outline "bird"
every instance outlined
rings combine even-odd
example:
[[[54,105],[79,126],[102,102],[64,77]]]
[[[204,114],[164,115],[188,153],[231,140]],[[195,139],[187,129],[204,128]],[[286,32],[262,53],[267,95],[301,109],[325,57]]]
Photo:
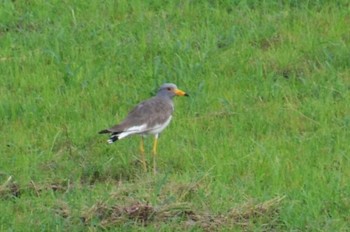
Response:
[[[178,96],[189,96],[187,93],[177,88],[176,84],[170,83],[166,83],[161,85],[156,95],[155,96],[136,105],[128,114],[125,119],[118,124],[107,129],[99,131],[99,134],[111,134],[107,142],[111,144],[126,137],[134,135],[141,135],[140,149],[142,166],[145,172],[147,172],[147,167],[145,159],[144,136],[149,135],[154,135],[154,141],[152,150],[153,162],[153,172],[156,173],[156,160],[158,140],[159,135],[170,123],[174,109],[173,97]]]

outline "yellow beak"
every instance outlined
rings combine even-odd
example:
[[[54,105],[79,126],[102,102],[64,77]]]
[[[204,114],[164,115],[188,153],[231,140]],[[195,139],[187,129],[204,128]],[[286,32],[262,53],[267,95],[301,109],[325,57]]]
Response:
[[[173,92],[177,95],[180,96],[187,96],[189,95],[185,92],[181,90],[177,89]]]

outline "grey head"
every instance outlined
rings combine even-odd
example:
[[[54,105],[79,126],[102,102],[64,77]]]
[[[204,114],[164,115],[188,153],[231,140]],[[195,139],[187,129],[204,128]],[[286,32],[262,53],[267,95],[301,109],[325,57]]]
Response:
[[[160,87],[158,91],[157,96],[173,98],[175,96],[188,96],[188,94],[183,91],[179,89],[178,89],[176,85],[172,83],[165,83]]]

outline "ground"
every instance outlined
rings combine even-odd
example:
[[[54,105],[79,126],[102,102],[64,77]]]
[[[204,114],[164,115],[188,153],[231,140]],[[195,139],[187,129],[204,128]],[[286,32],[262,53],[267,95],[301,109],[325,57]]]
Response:
[[[115,1],[91,2],[76,0],[72,1],[2,1],[0,9],[0,130],[0,231],[50,230],[85,231],[111,230],[162,231],[186,230],[197,231],[346,231],[350,226],[350,164],[349,160],[350,144],[349,88],[350,84],[349,34],[350,6],[347,1],[139,1]],[[136,136],[124,139],[112,145],[106,143],[107,137],[97,134],[100,130],[119,122],[135,104],[153,95],[161,83],[172,82],[189,94],[190,98],[176,98],[174,116],[170,126],[160,135],[158,150],[158,174],[144,173],[139,161],[138,145],[141,139]],[[147,159],[151,165],[152,137],[145,139]]]

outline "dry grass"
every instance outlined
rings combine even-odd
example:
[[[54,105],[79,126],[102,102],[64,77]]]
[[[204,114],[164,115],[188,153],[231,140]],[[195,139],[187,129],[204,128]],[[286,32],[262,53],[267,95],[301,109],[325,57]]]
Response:
[[[9,176],[7,180],[0,186],[0,199],[5,199],[13,197],[19,197],[21,193],[19,185],[14,182],[12,178],[12,176]]]
[[[145,200],[139,199],[150,199],[150,192],[155,190],[152,188],[147,188],[144,186],[153,186],[154,184],[151,180],[143,182],[144,193],[138,193],[140,185],[136,185],[117,183],[117,190],[113,191],[107,200],[99,200],[91,206],[83,208],[78,215],[73,213],[74,211],[68,203],[63,200],[57,201],[53,208],[55,214],[64,219],[73,220],[78,216],[85,226],[103,229],[107,229],[130,224],[145,227],[151,226],[158,227],[164,224],[171,222],[184,229],[197,228],[206,231],[220,230],[222,228],[238,228],[244,230],[250,230],[253,223],[262,221],[261,228],[267,231],[273,229],[279,225],[279,209],[284,196],[279,196],[263,202],[258,202],[251,200],[237,205],[224,213],[216,214],[206,211],[196,209],[191,202],[192,195],[197,195],[197,190],[201,188],[201,180],[194,182],[185,184],[181,183],[171,183],[164,185],[158,196],[159,203],[151,203]],[[20,196],[23,192],[30,193],[37,197],[41,197],[46,192],[50,191],[62,193],[66,193],[73,189],[79,187],[70,182],[42,183],[36,183],[32,181],[27,185],[20,187],[11,176],[0,186],[0,195],[1,199],[7,199]],[[176,201],[166,200],[171,195],[175,196]]]
[[[98,220],[98,227],[105,229],[115,226],[120,226],[131,221],[142,226],[157,225],[171,221],[176,221],[185,229],[196,227],[200,228],[206,231],[220,230],[222,227],[226,228],[239,227],[244,230],[248,229],[251,221],[256,221],[265,217],[263,228],[267,230],[272,229],[278,225],[279,207],[282,201],[286,197],[282,196],[278,196],[270,200],[258,203],[244,203],[233,208],[225,213],[217,215],[206,212],[197,211],[193,209],[189,203],[175,203],[164,205],[152,205],[147,202],[136,201],[132,202],[127,205],[119,204],[111,204],[99,201],[91,207],[83,212],[81,218],[86,225],[90,225]]]
[[[23,186],[21,186],[14,180],[12,176],[9,176],[7,180],[0,186],[0,199],[6,199],[14,197],[20,197],[23,192],[31,192],[38,197],[40,197],[41,193],[47,191],[51,191],[63,193],[70,190],[72,187],[73,189],[73,183],[72,183],[68,181],[60,181],[49,183],[36,183],[32,180],[27,184]]]

